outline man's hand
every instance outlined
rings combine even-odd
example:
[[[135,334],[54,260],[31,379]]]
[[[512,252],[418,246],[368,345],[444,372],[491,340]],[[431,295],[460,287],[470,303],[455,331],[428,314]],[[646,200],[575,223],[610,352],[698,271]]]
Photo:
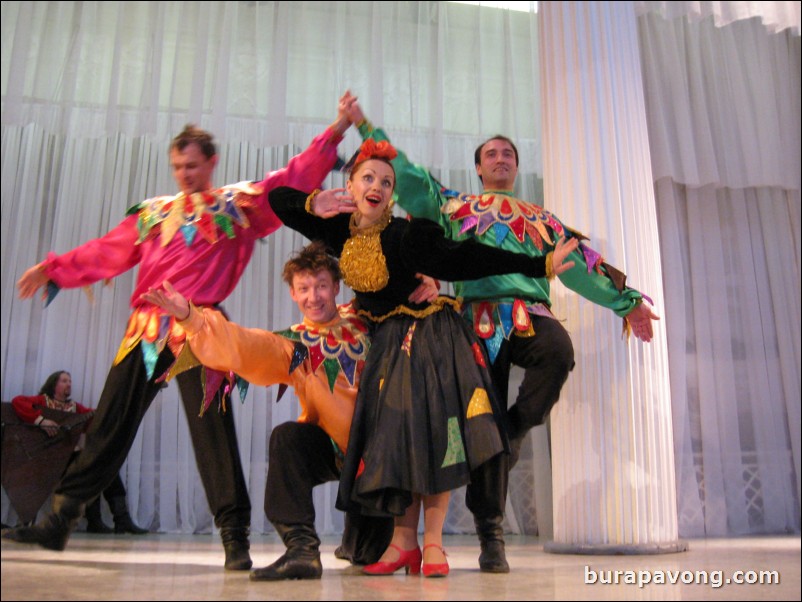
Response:
[[[356,211],[356,205],[353,200],[353,196],[346,192],[346,188],[334,188],[322,191],[315,196],[311,205],[312,210],[318,217],[325,218],[330,218],[342,213],[352,213]]]
[[[48,278],[42,268],[38,264],[26,270],[17,283],[20,298],[25,299],[33,297],[39,289],[47,283]]]
[[[53,437],[58,434],[59,427],[58,423],[49,419],[45,418],[37,425],[44,430],[49,437]]]
[[[650,342],[653,337],[653,329],[652,320],[658,320],[661,318],[653,313],[651,309],[643,302],[637,305],[625,318],[629,323],[635,337],[645,342]]]
[[[413,292],[409,297],[409,301],[412,303],[418,304],[426,302],[433,302],[439,295],[439,291],[440,285],[439,281],[425,275],[419,273],[415,276],[422,282]]]
[[[578,248],[579,238],[572,238],[566,241],[564,236],[558,240],[552,255],[552,269],[555,276],[560,274],[574,267],[575,261],[564,261],[569,254]]]
[[[160,308],[180,321],[188,319],[190,312],[190,308],[188,300],[180,293],[176,291],[169,281],[164,280],[162,289],[155,289],[151,288],[145,293],[141,294],[142,299]]]

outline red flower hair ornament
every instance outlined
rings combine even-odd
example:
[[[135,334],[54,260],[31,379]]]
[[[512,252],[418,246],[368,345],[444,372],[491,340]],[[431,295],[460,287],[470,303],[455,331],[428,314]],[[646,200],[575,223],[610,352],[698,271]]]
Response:
[[[373,139],[368,139],[363,142],[357,155],[352,163],[353,167],[366,160],[376,158],[390,161],[397,157],[398,153],[389,141],[384,140],[377,142]]]

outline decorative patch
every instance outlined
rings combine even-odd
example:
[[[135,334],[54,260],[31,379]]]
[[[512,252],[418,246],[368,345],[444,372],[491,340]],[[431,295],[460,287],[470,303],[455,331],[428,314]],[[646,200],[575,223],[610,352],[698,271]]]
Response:
[[[117,365],[140,343],[146,367],[148,378],[163,378],[163,374],[154,374],[156,361],[165,346],[169,346],[175,358],[180,358],[187,361],[176,362],[168,368],[168,373],[165,373],[168,380],[180,372],[201,364],[196,359],[192,362],[194,356],[181,358],[185,347],[186,334],[184,330],[173,317],[165,314],[158,308],[151,306],[142,306],[135,309],[129,318],[126,331],[115,358],[113,365]]]
[[[487,392],[484,388],[476,388],[469,403],[467,411],[467,418],[470,419],[483,414],[492,414],[492,410]]]
[[[477,365],[481,366],[481,367],[485,368],[487,367],[484,356],[478,343],[474,342],[471,347],[474,355],[474,359]]]
[[[411,351],[412,341],[417,324],[415,321],[409,328],[406,334],[402,343],[401,349],[410,357],[411,355]]]
[[[466,462],[466,456],[459,425],[458,417],[452,417],[448,419],[447,433],[448,431],[448,445],[441,468]]]
[[[529,313],[538,313],[535,305],[527,305],[523,300],[517,299],[513,302],[489,302],[485,301],[468,304],[465,309],[465,316],[473,323],[474,331],[484,341],[491,363],[494,363],[502,341],[511,337],[513,333],[519,336],[532,336],[533,330]]]
[[[491,338],[494,334],[495,326],[492,313],[493,307],[489,302],[481,302],[477,304],[473,304],[474,324],[474,331],[480,338],[485,339]]]

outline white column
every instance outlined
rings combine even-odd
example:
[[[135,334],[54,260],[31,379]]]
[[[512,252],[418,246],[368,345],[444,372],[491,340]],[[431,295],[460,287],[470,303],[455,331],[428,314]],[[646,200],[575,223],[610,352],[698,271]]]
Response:
[[[649,344],[621,338],[622,320],[556,283],[552,294],[555,314],[563,319],[575,345],[576,365],[551,416],[553,457],[554,541],[546,544],[546,551],[572,553],[661,553],[688,549],[678,536],[672,426],[665,326],[658,321],[654,340]],[[651,296],[658,314],[663,308],[663,283],[639,55],[636,18],[632,2],[541,2],[540,45],[543,103],[545,205],[565,223],[591,237],[589,245],[628,276],[627,284]]]

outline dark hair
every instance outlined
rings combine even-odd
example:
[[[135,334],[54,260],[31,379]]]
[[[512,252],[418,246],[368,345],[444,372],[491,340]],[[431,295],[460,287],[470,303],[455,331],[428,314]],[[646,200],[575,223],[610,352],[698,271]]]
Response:
[[[483,142],[476,148],[474,156],[475,160],[475,165],[480,165],[481,161],[481,151],[485,144],[491,141],[496,140],[500,140],[506,142],[510,144],[515,154],[516,166],[518,166],[519,162],[519,156],[517,148],[513,141],[509,138],[505,136],[501,135],[496,135],[488,139]]]
[[[39,394],[43,394],[49,397],[54,397],[55,393],[55,388],[58,381],[62,374],[69,374],[69,372],[62,370],[53,373],[47,378],[45,382],[40,389]]]
[[[196,143],[206,158],[210,158],[216,155],[216,147],[213,140],[213,136],[208,132],[199,128],[193,124],[187,124],[183,130],[172,140],[169,151],[175,150],[182,151],[188,146]]]
[[[285,263],[282,276],[284,281],[292,287],[295,274],[303,272],[308,272],[315,274],[326,269],[330,273],[334,282],[337,283],[341,280],[341,274],[338,261],[332,256],[328,252],[326,245],[320,241],[314,241],[300,250]]]

